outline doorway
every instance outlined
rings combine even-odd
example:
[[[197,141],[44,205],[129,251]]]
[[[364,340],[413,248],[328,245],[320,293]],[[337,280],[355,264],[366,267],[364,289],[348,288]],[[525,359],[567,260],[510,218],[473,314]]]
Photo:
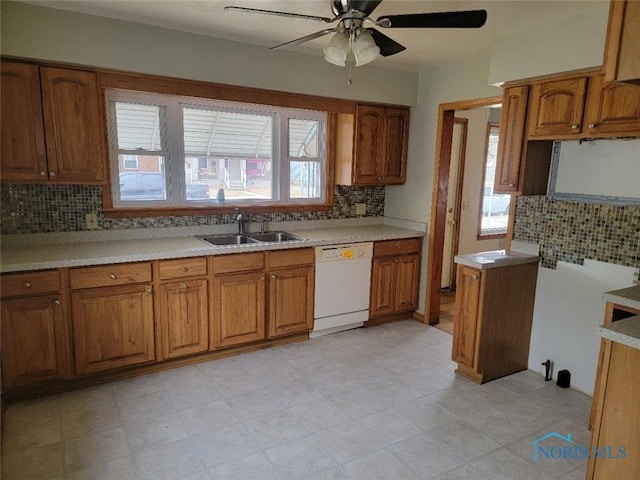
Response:
[[[452,169],[453,144],[456,111],[472,110],[478,108],[495,106],[501,104],[502,97],[489,97],[480,99],[449,103],[440,105],[438,115],[438,124],[436,138],[436,143],[429,238],[426,302],[425,309],[425,320],[432,325],[439,324],[441,305],[441,288],[443,281],[443,263],[445,256],[445,238],[447,221],[450,178],[453,174]]]

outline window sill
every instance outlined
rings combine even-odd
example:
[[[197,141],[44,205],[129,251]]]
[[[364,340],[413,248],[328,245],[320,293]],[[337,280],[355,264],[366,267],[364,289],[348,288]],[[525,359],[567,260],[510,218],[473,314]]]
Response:
[[[477,236],[477,240],[486,240],[501,239],[506,238],[506,232],[504,233],[497,233],[485,234],[481,234]]]
[[[152,207],[132,208],[128,207],[118,208],[103,208],[102,212],[105,218],[123,218],[173,216],[223,215],[228,214],[234,214],[239,212],[251,214],[262,214],[284,212],[299,212],[328,211],[333,209],[333,203],[327,203],[323,204],[279,204],[256,206],[258,205],[213,205],[186,207]]]

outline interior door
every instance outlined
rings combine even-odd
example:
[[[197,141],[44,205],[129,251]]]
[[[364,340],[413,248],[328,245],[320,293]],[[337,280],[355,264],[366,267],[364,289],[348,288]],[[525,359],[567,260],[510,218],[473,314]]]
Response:
[[[456,270],[454,264],[454,257],[457,253],[457,248],[459,236],[459,223],[462,180],[464,172],[464,166],[465,150],[467,130],[467,119],[457,118],[454,121],[452,147],[447,200],[447,210],[445,229],[442,271],[441,288],[453,291],[455,288],[455,282]]]

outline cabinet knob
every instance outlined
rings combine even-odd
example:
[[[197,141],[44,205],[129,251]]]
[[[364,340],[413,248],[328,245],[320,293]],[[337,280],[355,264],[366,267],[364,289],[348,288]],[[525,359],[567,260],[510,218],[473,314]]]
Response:
[[[50,177],[52,178],[56,176],[56,172],[55,171],[51,171],[49,174]]]
[[[109,276],[110,278],[115,280],[116,278],[117,280],[117,276],[114,274],[110,274]]]
[[[478,280],[479,276],[478,278],[478,275],[471,275],[471,279],[474,280]]]
[[[571,128],[575,130],[580,128],[580,125],[578,124],[573,124],[572,123]]]
[[[54,300],[54,304],[56,305],[60,305],[61,301],[59,299],[55,299],[57,300]]]
[[[398,263],[401,261],[399,259],[395,259],[394,262],[394,263]]]
[[[271,277],[272,279],[276,279],[277,278],[275,274],[272,274]]]
[[[189,270],[187,266],[183,266],[182,269],[183,272],[188,272],[188,270]]]
[[[25,288],[29,288],[31,287],[31,283],[29,282],[25,282],[24,286]]]
[[[514,183],[509,183],[508,186],[510,187],[514,187],[517,185]]]
[[[146,291],[146,293],[151,294],[153,293],[151,288],[148,288]]]
[[[596,124],[592,123],[588,125],[589,129],[593,129],[596,128]]]
[[[184,283],[183,283],[181,287],[183,289],[187,289],[189,288],[188,284]]]
[[[46,171],[41,171],[40,174],[41,177],[46,177],[47,175]]]
[[[265,281],[266,279],[265,275],[262,275],[261,278],[262,281]]]

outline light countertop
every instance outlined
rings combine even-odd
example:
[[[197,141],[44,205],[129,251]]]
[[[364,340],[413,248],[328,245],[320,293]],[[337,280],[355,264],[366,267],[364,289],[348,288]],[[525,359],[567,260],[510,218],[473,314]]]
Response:
[[[598,333],[604,338],[636,349],[640,349],[640,316],[635,316],[613,322],[609,324],[603,325],[598,328]]]
[[[640,310],[640,285],[636,286],[617,290],[604,293],[603,297],[605,301]]]
[[[0,273],[107,264],[212,255],[268,250],[298,248],[335,244],[412,238],[424,236],[424,232],[385,224],[309,229],[299,230],[287,228],[305,240],[276,243],[266,243],[220,246],[214,246],[192,236],[160,238],[131,239],[62,243],[8,247],[1,250]]]
[[[540,256],[515,251],[495,250],[470,254],[460,255],[456,255],[454,259],[456,263],[483,270],[527,263],[538,263]]]

